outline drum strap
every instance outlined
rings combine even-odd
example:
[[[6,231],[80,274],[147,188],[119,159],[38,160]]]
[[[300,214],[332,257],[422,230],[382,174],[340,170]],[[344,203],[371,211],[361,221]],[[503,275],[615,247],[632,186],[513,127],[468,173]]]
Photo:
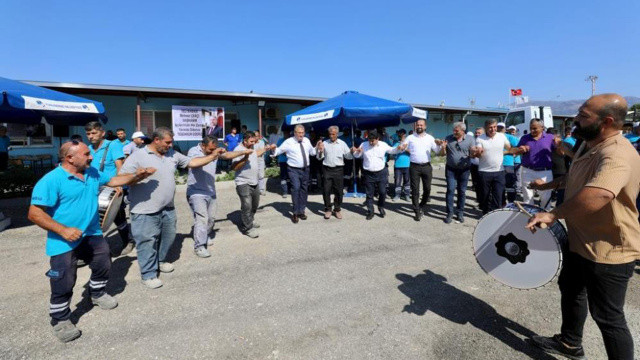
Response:
[[[99,171],[102,172],[104,171],[104,166],[105,162],[109,147],[111,143],[109,143],[105,148],[101,161]]]

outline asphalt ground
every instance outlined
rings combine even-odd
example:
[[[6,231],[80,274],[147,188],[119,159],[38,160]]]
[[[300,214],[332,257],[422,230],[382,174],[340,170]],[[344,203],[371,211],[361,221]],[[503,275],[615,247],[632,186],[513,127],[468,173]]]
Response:
[[[135,254],[114,258],[108,292],[119,300],[118,308],[108,311],[90,307],[87,295],[88,267],[80,268],[72,302],[73,320],[83,332],[81,339],[63,345],[52,335],[48,317],[49,283],[44,274],[48,269],[48,257],[44,254],[45,232],[25,220],[28,199],[3,200],[0,209],[13,218],[15,226],[0,234],[0,359],[443,359],[552,359],[524,341],[533,334],[550,335],[560,332],[560,294],[555,281],[542,288],[529,291],[513,290],[491,279],[479,268],[472,253],[471,238],[478,212],[470,207],[465,224],[444,224],[444,170],[434,171],[430,213],[420,222],[413,221],[410,202],[388,202],[386,217],[366,221],[361,199],[345,199],[343,220],[322,218],[322,196],[316,193],[309,196],[308,220],[293,225],[289,218],[290,200],[274,192],[278,182],[270,183],[270,192],[263,198],[256,219],[261,225],[259,239],[251,239],[238,232],[239,202],[232,182],[218,183],[218,229],[211,259],[199,259],[193,253],[193,242],[190,233],[192,223],[183,185],[177,189],[178,234],[172,253],[176,271],[161,276],[165,286],[154,291],[141,285]],[[634,275],[629,285],[626,304],[627,319],[638,348],[640,341],[640,276]],[[589,318],[584,333],[584,348],[590,360],[607,358],[598,328]],[[111,244],[118,243],[114,227],[106,235]],[[475,205],[475,195],[469,191],[467,205]]]

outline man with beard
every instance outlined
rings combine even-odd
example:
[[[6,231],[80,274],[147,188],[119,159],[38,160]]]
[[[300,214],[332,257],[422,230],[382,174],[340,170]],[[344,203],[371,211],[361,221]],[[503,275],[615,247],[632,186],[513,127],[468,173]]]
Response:
[[[91,145],[90,149],[93,160],[91,166],[104,173],[109,177],[113,177],[120,171],[125,157],[120,142],[116,140],[105,140],[105,133],[101,124],[95,120],[85,125],[85,133]],[[132,251],[135,246],[131,239],[125,211],[126,203],[123,201],[114,219],[114,223],[120,236],[122,243],[120,255],[126,255]],[[122,188],[117,188],[119,192],[123,191]]]
[[[226,160],[231,160],[237,157],[251,152],[249,149],[244,152],[236,151],[227,152],[224,148],[217,146],[217,139],[208,136],[204,136],[201,143],[191,148],[188,152],[187,156],[193,158],[206,156],[214,154],[216,159],[210,163],[201,167],[193,168],[189,169],[187,184],[187,199],[194,216],[193,234],[194,246],[194,253],[201,258],[209,258],[211,255],[207,247],[213,245],[213,237],[208,235],[213,234],[213,229],[215,221],[217,198],[215,184],[217,161],[220,158]]]
[[[133,183],[151,175],[156,170],[152,168],[139,168],[135,174],[112,176],[91,166],[92,156],[88,147],[81,142],[69,141],[60,146],[59,157],[62,163],[38,181],[33,190],[28,219],[43,229],[47,230],[46,253],[50,257],[50,269],[45,275],[50,278],[51,291],[49,312],[54,335],[62,342],[68,342],[80,337],[81,333],[70,320],[70,303],[74,286],[76,281],[77,262],[80,258],[90,264],[91,272],[88,288],[92,304],[104,309],[112,309],[118,306],[117,300],[105,292],[111,266],[110,251],[100,228],[98,209],[98,196],[99,187],[104,185],[114,187]]]
[[[235,157],[232,161],[232,168],[235,172],[235,181],[237,193],[240,199],[241,207],[241,223],[240,230],[246,235],[251,238],[256,238],[259,236],[256,229],[261,226],[253,220],[259,204],[260,196],[259,182],[260,172],[259,157],[263,156],[265,152],[277,148],[273,144],[265,146],[257,150],[254,149],[255,143],[260,140],[256,134],[250,131],[243,133],[243,142],[236,147],[235,152],[240,152],[245,155],[242,157]]]
[[[153,289],[161,287],[163,283],[158,277],[158,271],[165,273],[174,271],[174,266],[167,261],[168,252],[174,242],[176,233],[176,214],[174,204],[174,198],[176,185],[174,174],[177,167],[187,168],[197,168],[208,164],[216,159],[218,154],[214,153],[200,157],[190,158],[177,152],[172,149],[173,139],[173,133],[169,128],[159,127],[154,130],[151,143],[143,148],[135,152],[127,158],[120,173],[134,173],[141,168],[152,167],[158,169],[153,175],[129,188],[129,195],[132,226],[132,234],[135,240],[139,265],[143,284],[149,288]]]
[[[414,221],[420,221],[423,213],[426,212],[426,207],[430,197],[432,177],[431,152],[440,153],[442,141],[434,139],[433,136],[426,133],[426,119],[419,119],[415,124],[415,133],[408,136],[402,143],[406,149],[410,154],[410,166],[409,168],[412,203],[415,216]],[[423,192],[422,199],[420,199],[420,183],[422,180]]]
[[[576,152],[571,166],[566,176],[548,183],[538,180],[531,184],[533,188],[544,190],[566,185],[565,202],[551,211],[538,213],[531,218],[527,227],[532,230],[542,223],[550,225],[563,218],[568,226],[569,246],[558,281],[561,294],[562,325],[560,334],[550,337],[535,336],[531,341],[549,353],[561,354],[577,360],[585,358],[581,340],[588,310],[601,331],[609,359],[633,359],[633,339],[626,323],[623,309],[628,282],[634,271],[635,260],[640,259],[640,226],[635,202],[640,188],[640,158],[631,144],[620,133],[627,111],[626,100],[617,94],[602,94],[590,98],[580,108],[576,120],[575,135],[585,141]]]

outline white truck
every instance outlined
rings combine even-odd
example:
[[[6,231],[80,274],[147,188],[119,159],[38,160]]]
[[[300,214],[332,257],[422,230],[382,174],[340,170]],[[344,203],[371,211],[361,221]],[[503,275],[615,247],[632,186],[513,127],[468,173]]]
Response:
[[[550,106],[527,106],[518,108],[510,109],[506,115],[504,121],[507,127],[514,125],[518,130],[518,135],[521,136],[529,132],[530,120],[536,118],[542,120],[545,128],[549,128],[554,127],[552,112]]]

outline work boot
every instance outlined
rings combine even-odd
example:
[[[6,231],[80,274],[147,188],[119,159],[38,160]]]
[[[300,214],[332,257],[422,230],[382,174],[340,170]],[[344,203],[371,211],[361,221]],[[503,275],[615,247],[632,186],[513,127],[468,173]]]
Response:
[[[92,298],[91,300],[93,305],[98,305],[101,309],[106,310],[115,309],[118,305],[118,304],[117,300],[113,297],[105,293],[101,296],[97,298]]]
[[[80,337],[82,332],[69,320],[65,320],[59,322],[53,326],[53,333],[60,341],[64,343],[72,341]]]

